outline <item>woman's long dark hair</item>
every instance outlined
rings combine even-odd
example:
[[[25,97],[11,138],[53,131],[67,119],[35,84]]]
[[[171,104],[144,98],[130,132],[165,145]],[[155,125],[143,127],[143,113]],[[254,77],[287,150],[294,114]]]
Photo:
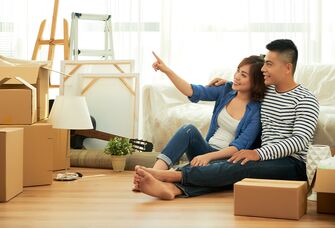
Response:
[[[239,68],[245,65],[250,65],[250,70],[249,74],[251,83],[251,99],[254,101],[259,101],[263,99],[266,88],[265,84],[264,83],[264,77],[262,72],[261,69],[264,63],[264,59],[260,56],[252,55],[248,57],[243,59],[238,66],[238,68]]]

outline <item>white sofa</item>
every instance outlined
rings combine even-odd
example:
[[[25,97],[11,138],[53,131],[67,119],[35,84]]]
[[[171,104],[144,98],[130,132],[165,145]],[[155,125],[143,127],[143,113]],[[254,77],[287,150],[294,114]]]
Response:
[[[179,128],[184,124],[191,123],[198,127],[204,136],[208,129],[213,108],[214,103],[210,102],[200,102],[196,104],[192,103],[176,89],[171,85],[156,85],[144,86],[143,93],[143,138],[153,142],[155,151],[160,152],[164,146],[176,131]],[[308,65],[306,66],[298,66],[295,76],[296,81],[309,89],[317,98],[320,104],[320,112],[319,119],[314,139],[314,144],[322,144],[335,147],[335,65]],[[232,78],[233,73],[233,69],[227,69],[220,72],[227,78]],[[219,72],[215,72],[217,76]]]

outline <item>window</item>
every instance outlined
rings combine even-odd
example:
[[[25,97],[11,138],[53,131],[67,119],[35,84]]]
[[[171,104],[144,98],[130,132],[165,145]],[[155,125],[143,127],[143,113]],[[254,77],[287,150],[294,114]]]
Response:
[[[335,3],[331,0],[284,0],[280,1],[272,0],[239,0],[233,1],[211,0],[204,1],[196,0],[77,0],[67,1],[60,0],[56,36],[60,38],[62,30],[61,18],[65,18],[71,23],[70,12],[76,12],[100,14],[111,14],[113,23],[113,34],[115,54],[117,59],[135,59],[136,69],[141,75],[142,84],[161,80],[166,77],[160,77],[150,68],[154,59],[150,51],[156,51],[169,66],[190,82],[199,83],[206,83],[210,74],[218,68],[235,67],[243,57],[253,54],[265,53],[265,45],[273,39],[284,38],[293,39],[299,48],[299,64],[332,63],[335,58],[335,44],[333,40],[335,29],[335,21],[331,20]],[[0,54],[26,59],[30,59],[40,22],[47,18],[47,26],[45,30],[45,36],[49,36],[53,5],[47,1],[28,0],[0,1]],[[79,37],[84,45],[95,45],[99,43],[97,27],[88,24],[83,30],[87,31],[89,35]],[[60,48],[56,53],[55,59],[61,59],[63,54]],[[41,53],[40,59],[47,59]]]

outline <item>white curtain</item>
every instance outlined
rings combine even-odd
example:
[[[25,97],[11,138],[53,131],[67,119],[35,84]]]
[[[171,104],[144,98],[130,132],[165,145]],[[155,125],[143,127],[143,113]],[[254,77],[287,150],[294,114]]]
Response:
[[[274,39],[285,38],[293,39],[299,50],[299,64],[324,63],[333,63],[334,57],[334,31],[335,27],[334,20],[330,20],[332,11],[335,5],[332,1],[286,0],[279,1],[273,0],[238,0],[232,1],[210,0],[206,1],[188,0],[181,1],[174,0],[165,2],[168,10],[162,10],[163,18],[169,18],[169,26],[160,32],[170,39],[162,43],[163,55],[176,70],[190,81],[206,82],[209,74],[219,68],[236,66],[242,58],[252,54],[266,53],[265,45]]]
[[[151,65],[154,60],[151,51],[155,51],[178,73],[190,82],[197,83],[206,83],[210,74],[221,68],[232,67],[236,66],[243,57],[253,54],[266,53],[265,45],[273,39],[282,38],[293,39],[300,51],[299,64],[332,63],[335,58],[335,45],[334,41],[335,27],[335,21],[331,20],[335,3],[331,0],[237,0],[233,1],[211,0],[66,0],[59,0],[59,7],[56,38],[62,35],[62,19],[66,18],[71,23],[71,12],[102,14],[111,14],[114,28],[114,42],[116,59],[136,59],[136,70],[141,73],[142,83],[150,83],[165,80],[163,76],[152,71]],[[0,0],[0,54],[30,60],[40,23],[43,19],[47,19],[47,26],[45,30],[45,38],[49,37],[54,0]],[[101,38],[97,33],[98,27],[89,24],[82,28],[90,33],[80,35],[81,44],[85,46],[92,46],[99,45]],[[55,59],[61,59],[63,54],[61,49],[57,48]],[[38,59],[46,59],[46,51],[42,51]]]

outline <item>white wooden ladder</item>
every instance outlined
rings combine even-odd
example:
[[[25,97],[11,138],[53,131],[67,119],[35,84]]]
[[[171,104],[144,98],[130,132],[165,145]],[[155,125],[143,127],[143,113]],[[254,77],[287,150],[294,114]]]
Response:
[[[112,30],[111,15],[88,14],[85,14],[73,12],[71,16],[72,21],[71,22],[70,45],[70,55],[72,60],[78,60],[78,56],[90,56],[101,57],[105,59],[114,59],[114,52],[112,34]],[[105,40],[104,49],[100,50],[84,49],[78,49],[78,23],[79,19],[83,20],[100,21],[105,23],[104,30],[104,34]]]

